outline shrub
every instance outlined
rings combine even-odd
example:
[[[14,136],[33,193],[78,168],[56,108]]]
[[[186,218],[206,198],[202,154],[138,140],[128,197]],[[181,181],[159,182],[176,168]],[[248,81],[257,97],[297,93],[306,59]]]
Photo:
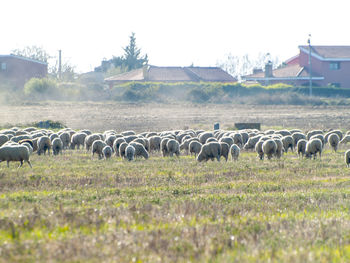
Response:
[[[32,78],[25,84],[24,89],[24,93],[32,98],[42,99],[49,98],[57,94],[57,84],[54,80],[46,78],[38,79],[40,78]]]

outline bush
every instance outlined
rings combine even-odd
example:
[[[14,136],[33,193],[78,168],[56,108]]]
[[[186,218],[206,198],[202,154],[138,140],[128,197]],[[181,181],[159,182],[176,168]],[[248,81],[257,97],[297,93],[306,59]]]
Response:
[[[31,100],[32,98],[41,99],[46,99],[51,97],[57,95],[57,84],[54,80],[46,78],[38,79],[40,78],[32,78],[25,84],[24,89],[24,94],[27,95],[31,96]]]

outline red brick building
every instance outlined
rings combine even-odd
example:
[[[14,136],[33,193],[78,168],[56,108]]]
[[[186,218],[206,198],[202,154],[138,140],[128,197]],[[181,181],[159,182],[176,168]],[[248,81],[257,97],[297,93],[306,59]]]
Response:
[[[7,83],[13,85],[18,88],[22,88],[26,82],[30,79],[35,77],[38,78],[42,78],[47,76],[48,68],[48,64],[44,62],[32,59],[10,54],[12,55],[0,55],[0,79],[3,83]]]
[[[311,76],[313,85],[318,86],[322,86],[333,85],[339,87],[350,88],[350,46],[311,46]],[[300,53],[284,62],[285,66],[274,70],[272,70],[272,63],[267,63],[264,70],[251,75],[243,76],[242,79],[248,81],[256,81],[264,85],[268,85],[278,83],[283,83],[297,85],[308,85],[310,76],[309,69],[309,46],[299,46]]]

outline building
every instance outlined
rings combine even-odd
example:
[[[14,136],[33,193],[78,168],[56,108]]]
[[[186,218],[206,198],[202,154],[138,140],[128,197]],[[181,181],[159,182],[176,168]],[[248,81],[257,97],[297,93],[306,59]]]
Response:
[[[315,86],[323,86],[332,85],[338,87],[350,87],[350,46],[311,46],[311,72],[312,84]],[[299,46],[299,54],[287,60],[282,67],[272,70],[273,65],[269,61],[265,66],[265,70],[261,70],[250,75],[244,76],[241,78],[246,81],[255,81],[264,85],[268,85],[278,83],[285,83],[299,86],[309,85],[310,74],[309,65],[309,46]]]
[[[207,82],[236,82],[237,80],[225,71],[218,67],[160,67],[147,65],[142,68],[137,69],[110,77],[105,79],[111,88],[115,84],[133,81],[160,82],[198,82],[202,81]]]
[[[12,85],[18,88],[23,88],[24,84],[30,79],[35,77],[38,78],[42,78],[47,76],[48,68],[48,64],[44,62],[24,57],[10,54],[12,55],[0,55],[0,79],[3,83],[7,83]]]

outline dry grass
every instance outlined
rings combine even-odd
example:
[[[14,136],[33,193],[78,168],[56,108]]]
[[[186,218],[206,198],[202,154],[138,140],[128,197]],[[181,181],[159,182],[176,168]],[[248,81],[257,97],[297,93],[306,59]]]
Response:
[[[281,160],[259,161],[254,153],[243,152],[238,162],[218,162],[197,163],[193,157],[167,158],[153,156],[147,161],[141,159],[134,162],[127,162],[116,158],[106,161],[93,160],[83,151],[68,151],[59,157],[32,156],[33,170],[27,166],[16,170],[14,163],[9,170],[4,163],[0,167],[0,262],[172,262],[176,261],[251,262],[344,262],[350,260],[349,173],[343,162],[343,154],[327,151],[321,160],[300,160],[291,152]]]

